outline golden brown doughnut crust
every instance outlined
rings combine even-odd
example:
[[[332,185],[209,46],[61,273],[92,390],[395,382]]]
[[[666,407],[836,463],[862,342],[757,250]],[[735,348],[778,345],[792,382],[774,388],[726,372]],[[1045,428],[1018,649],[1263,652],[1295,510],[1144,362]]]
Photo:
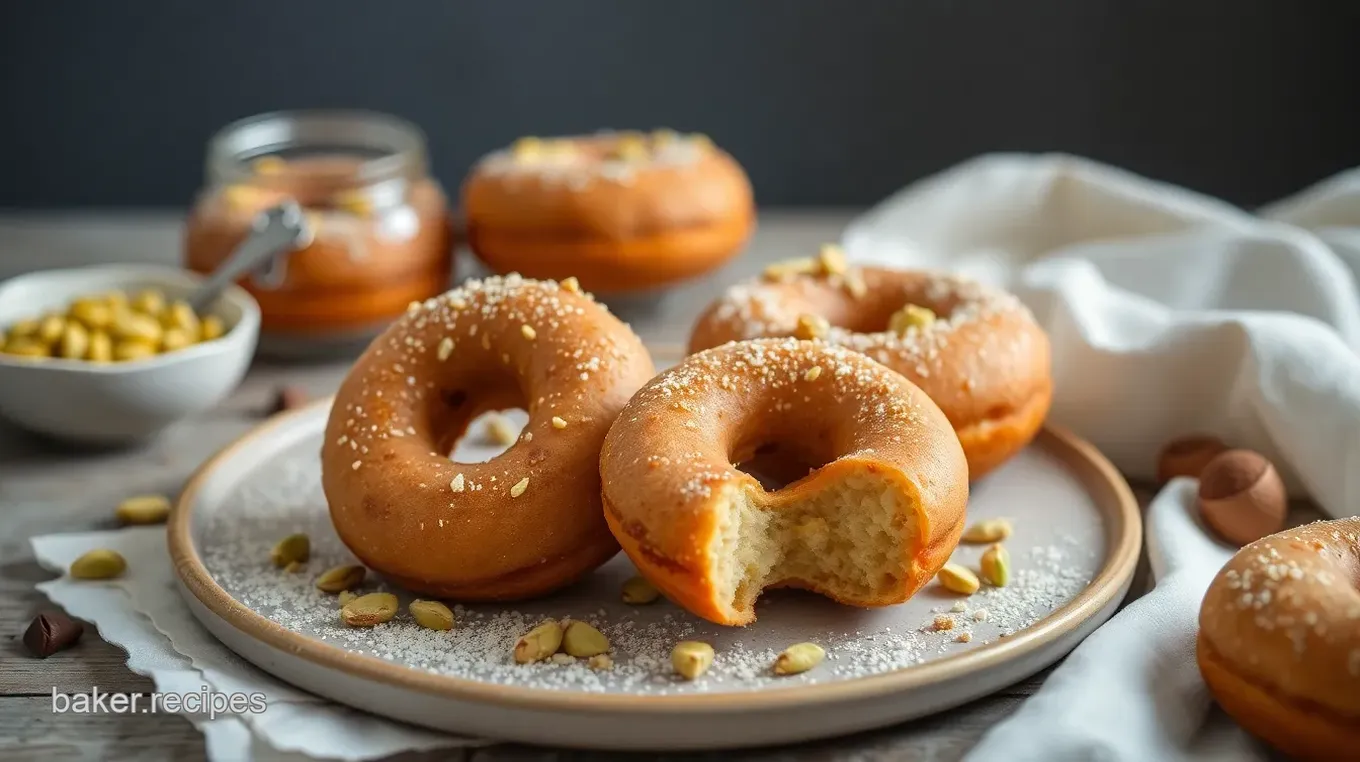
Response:
[[[907,551],[907,568],[888,570],[900,575],[901,585],[880,600],[840,600],[861,607],[903,602],[931,579],[955,548],[963,527],[968,491],[966,466],[960,446],[939,408],[907,379],[853,351],[819,342],[766,339],[729,344],[695,354],[655,378],[633,397],[610,430],[600,458],[606,516],[612,530],[635,565],[672,600],[697,615],[721,624],[746,624],[752,619],[728,619],[717,599],[716,581],[706,574],[704,559],[716,536],[717,504],[730,489],[765,492],[756,479],[734,466],[764,441],[803,446],[807,461],[826,463],[803,479],[767,496],[773,511],[804,499],[856,473],[868,471],[899,483],[918,503],[916,542]]]
[[[439,297],[414,305],[367,349],[346,378],[335,399],[322,448],[322,478],[333,521],[342,540],[366,565],[412,590],[433,596],[469,600],[525,598],[563,587],[613,556],[618,548],[603,520],[599,495],[598,454],[607,429],[630,395],[655,373],[650,357],[637,336],[585,293],[512,275],[472,281]],[[530,418],[517,443],[487,463],[457,464],[446,457],[471,420],[484,411],[518,406],[527,410]],[[522,492],[511,492],[526,478]]]
[[[591,136],[539,140],[536,150],[505,149],[484,157],[465,180],[462,193],[469,246],[488,266],[500,272],[517,271],[536,278],[577,276],[583,286],[598,293],[642,289],[697,275],[717,266],[740,250],[754,227],[754,201],[749,179],[733,158],[702,139],[666,133],[669,137],[643,137],[636,133],[607,133]],[[645,146],[644,152],[626,159],[612,155],[622,140]]]
[[[1200,611],[1197,656],[1206,683],[1226,712],[1253,733],[1290,755],[1309,760],[1360,759],[1360,517],[1315,523],[1266,537],[1241,549],[1219,573],[1208,589]]]
[[[978,479],[1024,448],[1039,431],[1050,406],[1052,391],[1049,341],[1028,310],[1012,295],[954,275],[867,267],[855,269],[865,285],[862,295],[853,293],[843,276],[806,274],[775,280],[763,279],[734,286],[707,308],[694,325],[689,346],[691,353],[730,341],[756,337],[794,335],[801,313],[823,316],[833,326],[825,341],[860,351],[909,378],[936,402],[955,428],[967,456],[971,479]],[[908,303],[931,309],[940,318],[928,327],[899,335],[887,330],[891,315]]]

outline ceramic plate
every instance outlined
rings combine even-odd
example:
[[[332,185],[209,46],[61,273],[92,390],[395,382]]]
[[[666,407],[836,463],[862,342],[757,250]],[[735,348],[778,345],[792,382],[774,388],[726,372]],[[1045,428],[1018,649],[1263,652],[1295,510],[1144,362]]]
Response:
[[[1125,482],[1092,446],[1060,430],[1048,429],[1022,454],[973,488],[968,519],[1003,516],[1013,519],[1016,532],[1007,542],[1015,569],[1013,583],[961,599],[933,583],[906,604],[877,610],[850,609],[801,591],[771,591],[757,604],[758,622],[746,628],[725,628],[702,621],[664,600],[638,607],[621,603],[620,586],[635,571],[622,554],[572,588],[535,602],[454,607],[459,626],[446,632],[419,629],[404,610],[411,596],[371,576],[362,591],[388,589],[402,597],[403,611],[394,621],[369,630],[341,625],[336,598],[314,589],[314,577],[334,565],[355,562],[330,525],[319,481],[319,452],[328,402],[274,418],[209,460],[186,487],[170,525],[170,545],[186,598],[197,617],[230,648],[270,673],[322,696],[383,716],[446,731],[523,742],[593,748],[671,750],[748,746],[800,741],[883,726],[956,706],[1023,679],[1056,661],[1111,615],[1129,588],[1141,539],[1140,514]],[[613,646],[613,669],[596,671],[582,662],[515,665],[510,655],[518,636],[546,617],[584,619],[606,633]],[[685,638],[713,643],[719,655],[710,671],[694,683],[676,679],[669,667],[669,648]],[[825,662],[801,676],[776,677],[770,667],[781,648],[804,641],[817,642],[828,652]],[[279,538],[300,530],[312,537],[312,558],[304,572],[289,574],[273,568],[268,554]],[[498,449],[481,441],[475,424],[454,457],[465,462],[493,457]],[[976,568],[981,547],[964,545],[953,558]]]

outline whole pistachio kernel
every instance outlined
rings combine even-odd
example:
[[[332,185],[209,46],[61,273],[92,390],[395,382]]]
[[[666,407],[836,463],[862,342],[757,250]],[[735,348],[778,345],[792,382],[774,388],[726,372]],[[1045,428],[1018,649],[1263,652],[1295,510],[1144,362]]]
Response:
[[[660,592],[645,578],[641,576],[634,576],[624,583],[622,589],[622,602],[632,605],[645,605],[656,601],[660,596]]]
[[[310,556],[310,541],[307,535],[302,533],[297,533],[287,536],[278,542],[271,551],[271,559],[276,567],[283,568],[294,562],[306,562]]]
[[[571,621],[563,631],[561,647],[567,654],[579,658],[586,658],[608,652],[610,644],[607,638],[596,628],[584,622],[578,621]]]
[[[821,266],[817,260],[810,257],[793,258],[769,264],[762,272],[762,276],[765,280],[776,281],[787,280],[799,275],[812,274],[818,271]]]
[[[700,133],[692,133],[687,136],[687,141],[696,148],[703,150],[711,149],[713,146],[712,140],[706,134]]]
[[[113,350],[113,358],[118,361],[123,362],[133,361],[153,357],[157,354],[157,344],[149,341],[129,339],[120,341],[115,344]]]
[[[418,625],[426,629],[442,631],[451,630],[454,625],[454,616],[449,607],[439,601],[425,600],[416,600],[409,605],[408,610]]]
[[[937,575],[941,585],[950,591],[962,595],[972,595],[980,589],[980,582],[977,576],[969,569],[961,565],[947,562],[940,570]]]
[[[101,330],[91,331],[89,338],[89,344],[86,355],[86,359],[95,362],[107,363],[113,361],[113,343],[109,334]]]
[[[213,315],[209,315],[203,318],[200,328],[200,341],[211,341],[222,337],[225,332],[225,327],[221,318]]]
[[[1013,531],[1011,523],[1006,518],[993,518],[979,521],[968,527],[961,537],[961,541],[966,543],[981,544],[1000,542],[1010,537]]]
[[[120,523],[127,525],[151,525],[165,522],[171,510],[171,504],[169,499],[163,495],[148,494],[136,496],[125,499],[116,506],[115,514]]]
[[[170,352],[185,348],[194,343],[192,336],[182,329],[175,328],[165,330],[162,336],[160,348],[164,352]]]
[[[516,160],[523,161],[532,161],[537,159],[543,154],[543,143],[539,138],[531,136],[518,138],[511,146],[511,153]]]
[[[390,593],[376,592],[360,596],[345,604],[341,610],[341,619],[347,625],[354,627],[371,627],[391,620],[397,613],[399,606],[398,598]]]
[[[634,161],[646,158],[649,152],[649,148],[645,139],[640,135],[630,132],[621,134],[616,140],[610,152],[610,158],[625,161]]]
[[[39,339],[44,343],[50,345],[56,344],[62,337],[66,326],[66,320],[63,316],[57,315],[50,315],[42,320],[39,327],[38,334]]]
[[[855,299],[860,299],[867,295],[868,291],[867,285],[860,270],[856,268],[851,268],[846,271],[843,276],[843,282],[847,292]]]
[[[69,321],[65,326],[60,340],[58,344],[57,353],[60,357],[67,359],[83,359],[89,351],[90,341],[90,333],[83,325],[75,321]]]
[[[826,275],[841,275],[845,273],[848,267],[844,251],[838,244],[827,243],[820,246],[818,257],[818,264],[822,273]]]
[[[517,642],[514,648],[513,655],[516,662],[522,664],[530,663],[547,659],[557,652],[562,643],[563,635],[563,628],[557,620],[546,620],[521,637]]]
[[[714,647],[706,643],[698,641],[682,641],[674,645],[671,656],[672,666],[676,673],[688,680],[695,680],[710,668],[715,657]]]
[[[984,551],[980,559],[980,567],[982,578],[991,585],[998,587],[1006,586],[1010,582],[1011,572],[1011,563],[1009,553],[1002,544],[994,544]]]
[[[133,311],[152,317],[157,317],[164,311],[166,302],[164,295],[158,291],[151,288],[140,292],[132,299],[130,306]]]
[[[798,316],[794,336],[802,340],[810,340],[826,338],[830,330],[830,324],[826,319],[818,315],[805,313]]]
[[[114,335],[121,339],[130,340],[142,340],[154,343],[159,343],[163,332],[161,325],[152,317],[142,314],[130,312],[118,314],[112,322],[111,329]]]
[[[777,656],[773,669],[776,675],[793,675],[808,671],[819,664],[825,658],[825,650],[813,643],[800,643],[787,648]]]
[[[33,337],[12,337],[3,348],[4,353],[12,356],[30,358],[45,358],[50,356],[50,352],[47,346]]]
[[[338,593],[358,587],[363,581],[366,575],[366,568],[360,564],[338,566],[327,570],[318,577],[315,584],[318,589],[330,593]]]
[[[112,579],[122,575],[127,565],[123,556],[115,551],[107,549],[94,549],[77,558],[71,565],[69,571],[70,576],[77,579],[94,580]]]
[[[890,319],[889,330],[893,333],[902,336],[915,330],[923,330],[933,324],[937,320],[934,312],[928,308],[912,304],[907,304],[892,315]]]
[[[201,327],[198,317],[188,303],[181,300],[177,300],[169,305],[161,317],[161,321],[165,328],[180,328],[196,338],[199,334]]]
[[[35,336],[39,330],[40,321],[33,319],[27,319],[16,322],[10,327],[8,334],[10,340]]]

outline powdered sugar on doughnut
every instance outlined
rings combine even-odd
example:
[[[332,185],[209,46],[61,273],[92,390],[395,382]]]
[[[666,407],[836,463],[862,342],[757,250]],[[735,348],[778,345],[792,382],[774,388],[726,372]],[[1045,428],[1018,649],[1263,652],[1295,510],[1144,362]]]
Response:
[[[598,181],[630,185],[639,173],[654,169],[687,167],[698,164],[710,149],[708,141],[701,136],[683,135],[669,131],[659,131],[649,137],[649,150],[644,154],[626,158],[607,154],[605,147],[616,142],[624,135],[636,135],[605,130],[589,136],[543,138],[535,144],[543,146],[532,151],[516,150],[512,147],[491,152],[478,161],[476,171],[511,181],[531,181],[549,185],[564,185],[573,190],[583,190]]]

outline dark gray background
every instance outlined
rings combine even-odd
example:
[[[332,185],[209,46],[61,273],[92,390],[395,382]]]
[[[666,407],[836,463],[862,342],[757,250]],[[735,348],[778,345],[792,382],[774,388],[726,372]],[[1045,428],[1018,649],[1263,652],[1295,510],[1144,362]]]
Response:
[[[391,111],[418,122],[429,133],[436,174],[452,189],[476,156],[519,135],[665,125],[709,133],[747,166],[762,204],[863,204],[878,200],[905,182],[989,150],[1062,150],[1084,154],[1250,205],[1270,200],[1360,160],[1360,3],[1298,0],[651,0],[0,0],[1,207],[184,205],[201,180],[203,143],[217,126],[241,116],[278,108],[355,106]]]

